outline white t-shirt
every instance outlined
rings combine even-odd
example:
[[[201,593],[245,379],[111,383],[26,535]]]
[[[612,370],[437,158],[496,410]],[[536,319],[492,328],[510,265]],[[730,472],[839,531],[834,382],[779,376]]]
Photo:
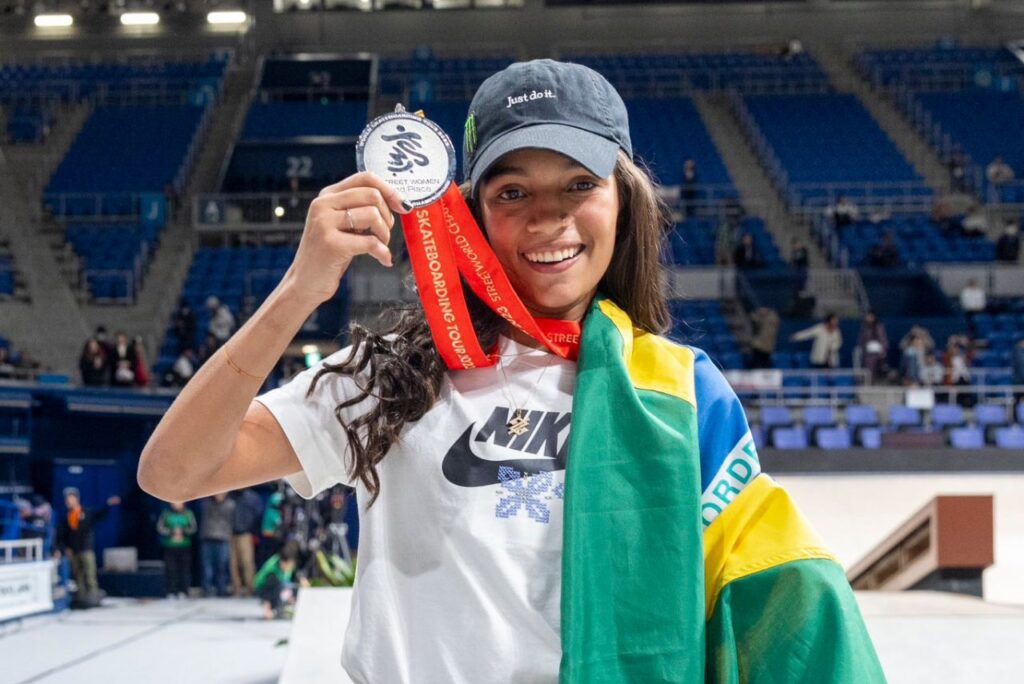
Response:
[[[349,355],[348,348],[334,354],[288,383],[257,398],[276,416],[304,468],[287,479],[300,495],[309,498],[339,482],[355,486],[360,516],[359,555],[351,616],[343,647],[342,665],[356,684],[468,684],[557,682],[561,656],[560,603],[565,463],[577,364],[501,337],[499,348],[508,382],[507,386],[498,367],[446,373],[438,403],[418,422],[404,426],[400,439],[377,466],[381,487],[378,500],[367,511],[368,491],[346,475],[347,439],[334,414],[335,406],[357,393],[353,378],[332,374],[322,377],[311,399],[304,398],[312,378],[324,363],[338,363]],[[693,349],[702,496],[701,514],[705,528],[761,469],[742,405],[722,374],[704,352]],[[529,410],[530,432],[518,438],[506,429],[513,405]],[[369,402],[345,410],[346,420],[362,414]]]
[[[342,664],[355,683],[436,682],[478,684],[490,682],[557,682],[560,657],[560,588],[565,459],[576,364],[503,338],[498,351],[502,356],[508,388],[498,367],[446,373],[439,401],[422,419],[405,427],[400,438],[377,467],[382,487],[377,501],[367,510],[368,493],[360,483],[349,482],[345,463],[347,439],[334,415],[334,406],[357,393],[352,379],[334,374],[321,378],[312,402],[303,399],[317,366],[300,374],[290,383],[257,398],[278,418],[304,469],[287,479],[300,495],[308,498],[339,482],[355,486],[360,507],[359,559],[350,623],[345,637]],[[529,410],[531,431],[519,438],[507,433],[512,402]],[[334,364],[348,356],[347,348],[324,360]],[[346,412],[350,419],[365,409],[362,405]]]

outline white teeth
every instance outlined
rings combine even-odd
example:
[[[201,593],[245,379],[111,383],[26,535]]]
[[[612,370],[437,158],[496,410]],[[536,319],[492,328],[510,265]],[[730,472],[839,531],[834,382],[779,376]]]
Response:
[[[574,257],[582,250],[582,246],[578,246],[573,248],[568,248],[560,250],[540,252],[524,255],[527,260],[536,263],[556,263]]]

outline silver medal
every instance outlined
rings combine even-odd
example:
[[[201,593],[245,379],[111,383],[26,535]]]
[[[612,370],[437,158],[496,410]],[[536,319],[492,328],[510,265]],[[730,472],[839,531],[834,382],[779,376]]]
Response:
[[[406,111],[399,105],[395,112],[377,118],[370,122],[361,134],[356,144],[356,159],[359,170],[372,172],[396,189],[405,201],[414,207],[421,207],[432,203],[442,196],[455,176],[456,162],[455,150],[450,139],[436,123]]]

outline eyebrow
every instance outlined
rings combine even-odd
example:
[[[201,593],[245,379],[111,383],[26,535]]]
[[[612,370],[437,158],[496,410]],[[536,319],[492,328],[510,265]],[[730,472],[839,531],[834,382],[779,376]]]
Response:
[[[488,180],[503,175],[527,175],[525,170],[522,167],[498,163],[487,175]],[[566,159],[564,166],[564,170],[581,169],[586,170],[586,168],[576,161],[571,159]]]

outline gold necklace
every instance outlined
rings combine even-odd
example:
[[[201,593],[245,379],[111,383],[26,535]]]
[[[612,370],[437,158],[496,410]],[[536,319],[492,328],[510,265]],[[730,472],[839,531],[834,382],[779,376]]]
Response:
[[[512,405],[513,411],[511,418],[506,424],[508,434],[516,436],[521,436],[529,431],[530,422],[528,414],[525,410],[525,400],[521,405],[517,405],[511,393],[511,388],[505,371],[504,364],[499,360],[498,366],[503,378],[504,382],[503,392],[511,405]],[[536,385],[539,386],[549,366],[545,366],[537,380]]]

